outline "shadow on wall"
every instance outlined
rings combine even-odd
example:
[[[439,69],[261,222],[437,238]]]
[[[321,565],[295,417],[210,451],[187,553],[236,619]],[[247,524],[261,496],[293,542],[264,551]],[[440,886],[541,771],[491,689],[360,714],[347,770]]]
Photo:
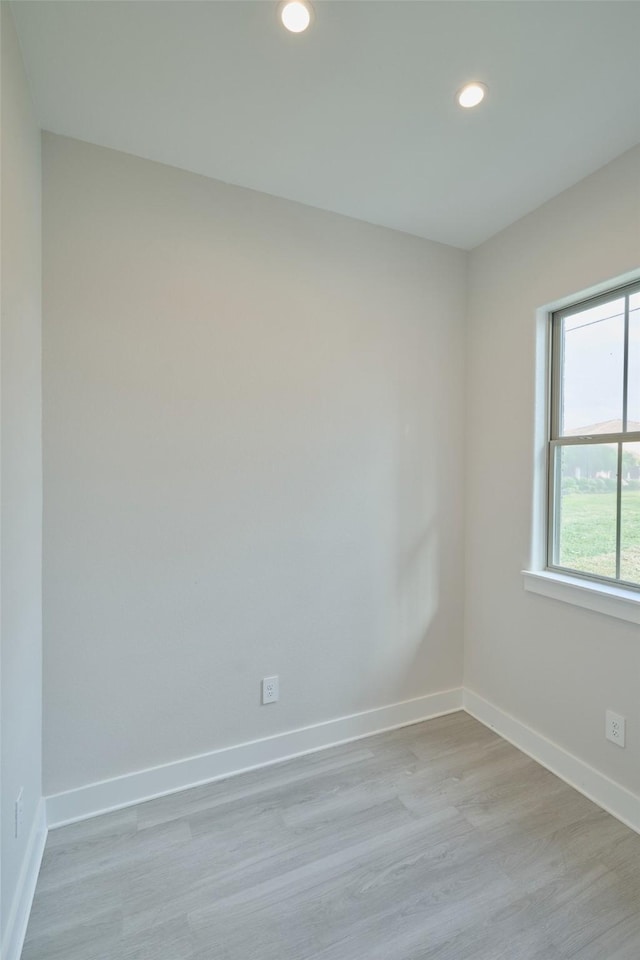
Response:
[[[437,675],[442,656],[440,648],[445,641],[438,631],[438,614],[441,603],[442,554],[438,525],[443,514],[438,453],[441,448],[434,400],[438,379],[424,341],[424,331],[412,328],[408,333],[414,344],[398,382],[394,459],[395,515],[395,570],[394,613],[387,632],[382,661],[372,673],[372,683],[387,682],[384,694],[387,702],[394,702],[442,689],[441,683],[429,679]]]

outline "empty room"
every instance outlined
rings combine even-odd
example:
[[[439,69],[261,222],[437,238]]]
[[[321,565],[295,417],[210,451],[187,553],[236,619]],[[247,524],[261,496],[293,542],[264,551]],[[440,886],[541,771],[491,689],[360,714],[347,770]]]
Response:
[[[0,657],[0,960],[640,960],[640,1],[596,0],[1,0]]]

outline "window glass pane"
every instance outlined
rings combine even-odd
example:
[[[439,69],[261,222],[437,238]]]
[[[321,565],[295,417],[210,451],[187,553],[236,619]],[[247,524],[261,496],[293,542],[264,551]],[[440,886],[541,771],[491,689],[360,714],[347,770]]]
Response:
[[[614,578],[616,574],[617,462],[617,444],[581,444],[555,448],[559,461],[558,479],[560,488],[557,498],[557,519],[555,564],[581,572]]]
[[[620,575],[622,579],[635,584],[640,584],[640,443],[623,443],[622,472],[621,514],[621,564]]]
[[[628,391],[627,430],[640,431],[640,291],[630,296],[629,331]]]
[[[562,322],[563,362],[561,392],[562,402],[560,432],[565,435],[593,434],[622,431],[624,347],[624,298],[619,298],[564,318]]]

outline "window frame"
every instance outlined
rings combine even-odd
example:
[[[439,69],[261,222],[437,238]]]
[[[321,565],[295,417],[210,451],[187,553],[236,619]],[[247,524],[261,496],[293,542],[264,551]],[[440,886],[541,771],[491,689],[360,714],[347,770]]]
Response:
[[[591,297],[585,297],[549,313],[548,364],[549,374],[547,443],[546,538],[546,571],[564,577],[573,577],[606,587],[633,591],[640,594],[640,584],[624,580],[620,576],[621,553],[622,453],[624,443],[640,441],[640,431],[627,431],[628,415],[628,383],[630,308],[630,297],[640,291],[640,279],[610,289]],[[624,298],[624,328],[622,402],[622,430],[608,434],[574,435],[561,434],[563,350],[562,323],[566,318],[604,303]],[[616,509],[616,578],[594,574],[554,563],[554,557],[558,555],[560,525],[559,521],[561,496],[559,479],[560,461],[556,451],[570,445],[608,445],[617,444]]]

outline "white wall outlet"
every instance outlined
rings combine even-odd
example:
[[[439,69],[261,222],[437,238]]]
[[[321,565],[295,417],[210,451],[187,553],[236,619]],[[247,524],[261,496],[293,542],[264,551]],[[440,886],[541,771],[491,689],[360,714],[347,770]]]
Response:
[[[23,827],[24,813],[24,805],[23,800],[24,788],[21,788],[15,802],[14,819],[14,833],[15,839],[18,839],[21,835]]]
[[[606,714],[606,738],[613,743],[620,747],[625,747],[625,732],[626,722],[624,717],[607,709]]]
[[[278,701],[279,697],[279,676],[273,676],[262,679],[262,703],[266,704]]]

